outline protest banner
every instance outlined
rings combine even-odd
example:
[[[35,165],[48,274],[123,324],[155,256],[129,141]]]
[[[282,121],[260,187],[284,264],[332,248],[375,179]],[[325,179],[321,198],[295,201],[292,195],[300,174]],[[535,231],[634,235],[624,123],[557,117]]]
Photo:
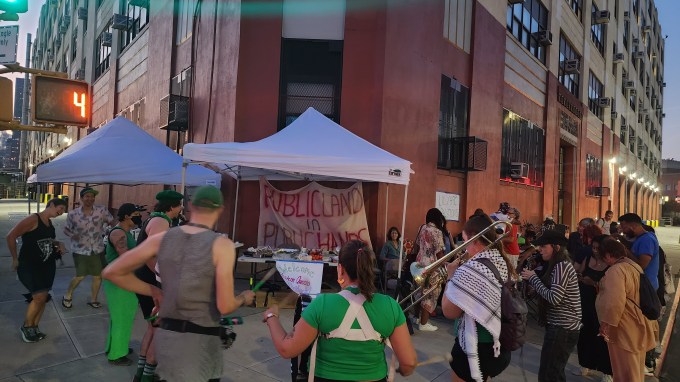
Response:
[[[316,295],[321,292],[322,279],[324,263],[320,262],[309,262],[295,261],[277,260],[276,267],[279,273],[291,290],[298,294]]]

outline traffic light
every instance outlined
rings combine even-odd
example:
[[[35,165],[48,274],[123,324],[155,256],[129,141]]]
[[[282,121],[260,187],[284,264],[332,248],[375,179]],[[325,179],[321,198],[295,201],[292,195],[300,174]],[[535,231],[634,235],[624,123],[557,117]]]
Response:
[[[70,126],[89,126],[91,109],[90,91],[90,87],[87,82],[62,78],[39,75],[34,75],[32,83],[31,106],[33,122],[45,123]]]
[[[26,13],[28,10],[28,0],[0,0],[0,11],[4,11],[8,13],[18,14],[21,13]]]

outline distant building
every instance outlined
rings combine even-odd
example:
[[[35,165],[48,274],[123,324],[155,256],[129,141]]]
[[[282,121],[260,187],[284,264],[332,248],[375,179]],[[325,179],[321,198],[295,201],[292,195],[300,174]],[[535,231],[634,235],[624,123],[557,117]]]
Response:
[[[14,107],[14,111],[13,115],[15,119],[21,119],[23,106],[24,82],[25,82],[24,78],[16,78],[15,81]]]
[[[673,159],[663,159],[662,162],[661,172],[662,194],[664,198],[668,197],[668,200],[673,200],[680,195],[680,161]]]

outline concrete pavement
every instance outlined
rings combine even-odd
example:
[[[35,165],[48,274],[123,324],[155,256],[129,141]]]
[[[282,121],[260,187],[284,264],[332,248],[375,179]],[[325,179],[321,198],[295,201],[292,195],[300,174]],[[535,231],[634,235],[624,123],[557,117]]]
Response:
[[[11,262],[6,247],[3,242],[0,246],[0,382],[31,381],[131,381],[136,366],[120,367],[109,365],[103,352],[108,326],[108,318],[105,295],[100,291],[100,299],[105,305],[100,309],[93,309],[86,305],[90,291],[90,280],[86,279],[74,294],[73,308],[67,311],[61,307],[60,300],[74,272],[72,260],[66,256],[63,266],[58,266],[53,292],[54,299],[49,302],[40,326],[49,337],[38,343],[27,344],[21,341],[19,330],[27,306],[21,294],[26,292],[10,268]],[[289,361],[281,358],[272,346],[267,329],[261,322],[261,308],[242,308],[236,313],[244,318],[244,324],[234,328],[238,336],[234,347],[223,352],[224,374],[221,381],[247,381],[251,382],[290,381]],[[493,381],[523,381],[525,373],[527,381],[536,381],[543,330],[532,322],[529,329],[527,346],[513,354],[511,366]],[[441,328],[436,332],[417,332],[412,338],[420,360],[450,352],[453,342],[451,322],[437,316],[432,322]],[[26,215],[26,204],[0,199],[0,231],[3,237],[20,218]],[[442,382],[452,380],[449,365],[441,363],[418,368],[412,377],[404,378],[398,376],[397,380]],[[670,248],[670,237],[677,245],[680,228],[659,228],[659,236],[670,257],[676,271],[680,268],[680,247]],[[145,329],[145,323],[138,312],[130,346],[136,351],[131,357],[136,360],[141,339]],[[598,381],[600,376],[582,377],[573,376],[570,372],[577,369],[577,359],[574,353],[567,368],[567,381]],[[292,309],[282,310],[281,319],[287,329],[292,327]],[[64,216],[54,221],[59,237],[63,238]],[[247,281],[237,280],[236,290],[247,288]],[[247,273],[246,267],[237,272]]]

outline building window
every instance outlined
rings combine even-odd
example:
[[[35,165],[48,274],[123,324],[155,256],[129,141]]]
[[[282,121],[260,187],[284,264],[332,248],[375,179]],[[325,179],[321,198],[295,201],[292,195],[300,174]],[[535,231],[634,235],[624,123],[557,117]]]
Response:
[[[626,91],[625,84],[628,79],[627,77],[628,77],[627,71],[624,69],[622,69],[622,75],[621,88],[621,92],[625,97]]]
[[[637,109],[637,97],[634,95],[630,95],[629,98],[629,104],[633,111],[636,111]]]
[[[522,183],[540,187],[543,187],[545,144],[545,131],[536,125],[505,108],[503,114],[501,166],[500,178],[505,181]]]
[[[582,21],[582,0],[567,0],[567,2],[572,10],[580,21]]]
[[[622,116],[621,118],[620,133],[620,141],[621,145],[625,146],[626,145],[627,137],[627,123],[626,118]]]
[[[70,49],[71,47],[71,61],[75,61],[76,60],[77,52],[77,36],[78,32],[77,28],[72,30],[71,40],[71,44]]]
[[[590,154],[586,154],[586,195],[593,196],[600,196],[599,190],[602,186],[602,163],[601,159],[594,156]]]
[[[283,129],[292,122],[308,108],[311,107],[338,123],[340,118],[340,107],[343,41],[339,40],[313,40],[287,39],[283,38],[282,42],[281,57],[281,67],[278,130]]]
[[[149,21],[149,10],[144,7],[127,4],[124,8],[125,14],[129,19],[127,30],[121,31],[121,51],[131,43],[147,25]]]
[[[538,31],[548,30],[548,11],[539,0],[527,0],[518,4],[508,4],[507,13],[507,28],[520,43],[534,56],[544,64],[546,61],[546,48],[538,42],[536,34]]]
[[[638,17],[639,9],[639,0],[632,0],[632,2],[633,12],[636,18]]]
[[[102,4],[104,0],[96,0],[95,5],[95,9],[98,9]]]
[[[453,44],[467,53],[470,53],[472,33],[471,34],[473,0],[445,0],[444,3],[445,15],[444,13],[443,37]]]
[[[112,30],[110,22],[108,26],[97,38],[95,45],[96,52],[95,53],[96,64],[95,71],[95,80],[99,78],[109,67],[109,63],[112,41]]]
[[[626,19],[625,21],[624,19],[623,34],[623,41],[624,47],[628,52],[629,48],[629,44],[630,26],[630,21]]]
[[[604,94],[604,90],[603,85],[591,71],[589,76],[588,103],[589,108],[592,113],[602,120],[603,118],[603,108],[599,104],[599,100]]]
[[[440,114],[438,134],[438,167],[448,169],[452,168],[452,161],[455,149],[461,148],[454,144],[454,138],[467,136],[468,124],[469,88],[462,86],[458,81],[445,76],[441,76]]]
[[[605,49],[605,30],[606,24],[602,23],[596,24],[593,20],[591,27],[591,39],[601,54],[604,55]],[[593,1],[592,8],[592,12],[594,16],[599,10]]]
[[[193,27],[193,23],[194,9],[191,5],[200,3],[195,1],[189,0],[180,0],[176,2],[177,27],[176,30],[176,44],[180,44],[190,36],[192,32]]]
[[[572,45],[571,45],[561,33],[560,38],[560,47],[559,56],[560,64],[558,70],[558,77],[559,81],[570,93],[578,98],[579,94],[580,74],[577,72],[568,74],[565,70],[567,60],[578,60],[580,64],[581,57],[576,52]]]

